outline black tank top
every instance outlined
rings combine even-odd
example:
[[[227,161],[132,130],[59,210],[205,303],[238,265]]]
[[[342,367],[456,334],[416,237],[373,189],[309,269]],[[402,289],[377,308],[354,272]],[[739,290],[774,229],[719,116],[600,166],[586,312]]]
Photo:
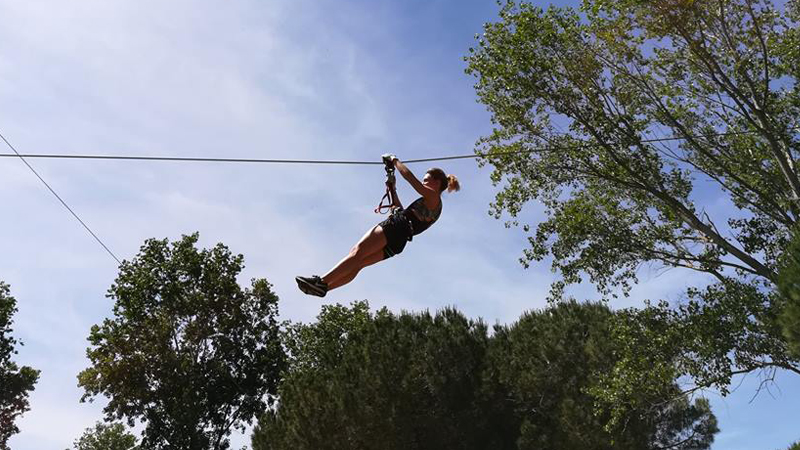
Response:
[[[440,216],[442,209],[442,203],[440,199],[438,207],[433,210],[431,210],[425,205],[424,198],[421,197],[416,200],[403,212],[405,216],[409,221],[413,228],[413,235],[417,235],[428,229],[431,225],[437,221]]]

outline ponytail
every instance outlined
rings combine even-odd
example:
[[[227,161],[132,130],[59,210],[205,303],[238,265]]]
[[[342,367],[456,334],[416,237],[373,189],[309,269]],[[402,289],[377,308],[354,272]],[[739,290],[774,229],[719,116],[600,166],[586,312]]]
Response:
[[[454,174],[446,175],[442,169],[438,168],[432,168],[427,171],[428,175],[429,174],[440,182],[440,192],[444,192],[446,190],[449,192],[458,191],[460,188],[460,184],[458,180]]]
[[[450,173],[447,177],[447,191],[450,192],[456,192],[460,190],[460,185],[459,181],[455,175],[451,174]]]

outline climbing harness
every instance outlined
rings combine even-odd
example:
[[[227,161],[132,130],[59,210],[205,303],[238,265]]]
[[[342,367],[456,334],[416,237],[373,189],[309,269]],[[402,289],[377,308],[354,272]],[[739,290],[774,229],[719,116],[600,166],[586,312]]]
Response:
[[[394,193],[395,184],[396,183],[394,162],[395,156],[391,154],[385,154],[381,156],[385,166],[386,176],[386,191],[374,213],[385,214],[391,210],[395,203]],[[385,205],[384,202],[388,202]]]

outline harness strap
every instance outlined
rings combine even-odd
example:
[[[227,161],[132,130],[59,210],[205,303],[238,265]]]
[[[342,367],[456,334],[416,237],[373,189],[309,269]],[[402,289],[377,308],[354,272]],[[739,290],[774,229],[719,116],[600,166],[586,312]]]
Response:
[[[375,208],[374,212],[380,214],[387,214],[395,204],[395,200],[393,190],[396,181],[394,173],[395,169],[391,160],[384,159],[386,175],[386,191],[377,208]],[[386,200],[387,204],[383,204]]]
[[[382,198],[377,208],[375,208],[374,212],[380,214],[385,214],[389,212],[394,205],[393,195],[390,188],[386,187],[386,192]],[[385,201],[388,203],[384,204],[384,202]]]

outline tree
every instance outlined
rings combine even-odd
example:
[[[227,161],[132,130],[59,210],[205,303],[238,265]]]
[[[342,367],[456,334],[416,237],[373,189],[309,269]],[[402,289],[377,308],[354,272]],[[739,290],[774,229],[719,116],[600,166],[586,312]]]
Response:
[[[701,399],[691,405],[684,397],[673,402],[678,387],[669,379],[662,390],[669,395],[647,398],[649,409],[626,414],[627,423],[610,430],[605,427],[609,414],[597,415],[591,390],[599,372],[613,368],[615,341],[607,339],[612,313],[606,306],[568,303],[524,315],[516,324],[496,327],[492,338],[481,321],[470,321],[455,309],[446,309],[434,315],[427,313],[395,315],[383,309],[372,316],[365,301],[348,308],[340,306],[324,307],[316,323],[291,325],[285,337],[291,360],[279,391],[281,400],[261,418],[252,436],[253,450],[312,449],[425,449],[430,448],[481,449],[613,448],[638,450],[651,448],[696,449],[708,448],[718,430],[707,403]]]
[[[616,412],[622,421],[612,422],[612,410],[596,409],[598,384],[603,375],[613,371],[619,350],[630,343],[608,338],[616,316],[606,305],[568,301],[551,306],[544,310],[525,313],[513,325],[496,326],[490,349],[489,376],[500,388],[513,409],[519,431],[515,447],[520,449],[603,448],[628,449],[709,449],[718,427],[706,399],[699,399],[693,404],[679,394],[674,378],[661,379],[657,387],[636,396],[636,405],[647,405]]]
[[[282,336],[287,353],[287,367],[280,382],[278,406],[267,411],[260,418],[251,438],[253,450],[290,448],[296,443],[298,449],[307,448],[312,443],[318,443],[321,449],[333,447],[345,431],[338,425],[337,416],[343,408],[342,403],[332,401],[326,391],[336,378],[333,372],[342,358],[349,338],[364,328],[371,320],[367,302],[357,302],[351,308],[323,305],[315,325],[292,324],[287,326]]]
[[[136,450],[136,438],[132,434],[128,433],[123,425],[119,423],[107,424],[99,422],[92,428],[86,429],[84,433],[74,444],[74,450]]]
[[[492,181],[505,184],[491,207],[496,218],[508,213],[515,225],[528,201],[543,203],[548,218],[534,227],[523,223],[531,244],[521,260],[525,265],[552,256],[552,269],[562,274],[551,290],[554,300],[563,297],[565,287],[588,277],[606,298],[628,293],[642,264],[706,273],[709,285],[692,288],[680,306],[660,303],[629,319],[657,320],[659,329],[681,330],[667,335],[672,346],[663,358],[654,349],[662,345],[655,334],[642,335],[642,346],[625,348],[627,367],[643,367],[649,361],[669,370],[668,379],[687,376],[696,388],[715,386],[725,393],[733,375],[756,370],[785,369],[800,374],[798,357],[790,355],[776,320],[781,306],[775,288],[781,257],[800,214],[800,175],[795,164],[800,150],[800,92],[797,87],[800,54],[797,22],[800,5],[791,0],[784,14],[767,0],[585,0],[580,10],[552,7],[545,11],[528,3],[506,2],[496,23],[490,23],[468,58],[467,72],[477,77],[476,93],[492,114],[495,131],[479,141],[478,150],[494,167]],[[614,385],[630,394],[639,390],[624,383],[643,375],[619,370]],[[608,392],[620,405],[630,401],[618,393]]]
[[[490,417],[491,405],[481,403],[479,396],[483,357],[488,339],[484,323],[470,321],[451,308],[434,315],[428,313],[395,315],[384,309],[371,316],[365,301],[349,307],[324,306],[316,324],[295,324],[287,330],[286,341],[290,356],[289,368],[281,385],[278,406],[262,418],[252,437],[253,450],[278,449],[354,449],[487,448],[485,420]]]
[[[791,352],[794,357],[800,358],[800,235],[796,235],[792,241],[784,257],[785,262],[779,274],[778,286],[783,300],[783,309],[780,319],[784,335],[788,343]]]
[[[241,429],[267,407],[276,388],[285,357],[280,344],[277,317],[277,299],[266,279],[253,280],[250,288],[242,289],[236,279],[243,267],[243,256],[235,256],[221,243],[210,249],[197,250],[198,234],[193,234],[171,244],[166,240],[147,240],[134,260],[122,262],[118,276],[107,296],[114,300],[113,317],[91,328],[87,355],[92,365],[79,374],[79,383],[85,390],[84,401],[102,393],[110,399],[104,410],[108,420],[125,419],[131,426],[137,419],[145,424],[141,449],[181,448],[192,449],[224,449],[229,447],[228,436],[233,428]]]
[[[40,372],[27,366],[20,367],[11,360],[12,356],[18,353],[15,347],[23,344],[11,335],[13,330],[11,327],[13,323],[12,316],[17,312],[16,299],[10,295],[10,286],[0,281],[0,450],[7,450],[10,437],[20,431],[15,424],[16,419],[30,409],[28,398],[30,392],[34,390]]]

